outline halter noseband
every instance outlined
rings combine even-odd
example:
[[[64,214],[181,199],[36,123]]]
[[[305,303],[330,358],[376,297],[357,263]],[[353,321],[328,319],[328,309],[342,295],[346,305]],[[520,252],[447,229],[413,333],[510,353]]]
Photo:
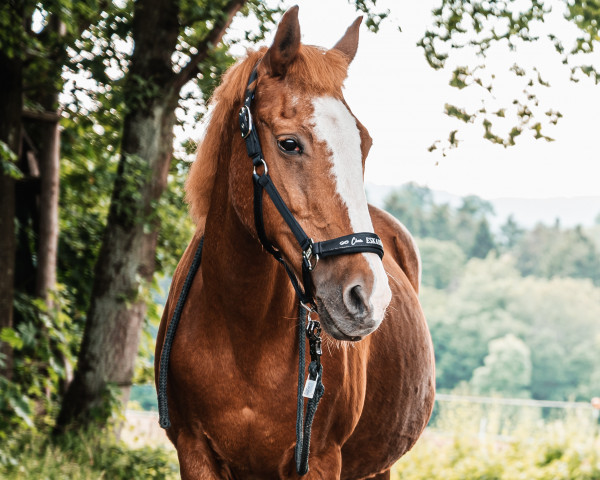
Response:
[[[239,113],[239,124],[242,137],[245,141],[247,152],[252,161],[254,168],[253,174],[254,190],[254,211],[255,225],[259,239],[264,248],[278,261],[283,265],[303,305],[316,305],[313,298],[313,286],[310,272],[317,266],[318,258],[345,254],[366,252],[378,254],[381,259],[384,253],[381,240],[375,233],[367,232],[355,233],[315,243],[304,231],[283,200],[268,174],[268,168],[262,150],[251,112],[251,107],[255,92],[255,86],[251,87],[252,83],[256,81],[258,76],[256,66],[250,75],[246,89],[244,103]],[[263,214],[263,189],[267,192],[273,203],[293,233],[302,251],[302,280],[305,287],[302,291],[295,275],[283,258],[281,252],[272,245],[265,234]],[[262,174],[257,173],[257,168],[263,166]]]

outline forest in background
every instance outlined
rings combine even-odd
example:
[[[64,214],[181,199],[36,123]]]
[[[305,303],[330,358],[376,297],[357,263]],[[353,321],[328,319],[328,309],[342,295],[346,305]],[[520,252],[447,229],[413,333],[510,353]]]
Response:
[[[423,263],[421,300],[428,320],[436,352],[437,386],[439,391],[552,400],[572,400],[589,401],[591,397],[600,395],[600,321],[600,211],[594,225],[562,228],[558,221],[553,225],[539,224],[531,229],[522,228],[509,216],[496,233],[490,229],[490,218],[494,213],[491,203],[477,197],[467,195],[457,207],[434,201],[431,189],[413,184],[407,184],[386,197],[385,208],[403,222],[416,237]]]

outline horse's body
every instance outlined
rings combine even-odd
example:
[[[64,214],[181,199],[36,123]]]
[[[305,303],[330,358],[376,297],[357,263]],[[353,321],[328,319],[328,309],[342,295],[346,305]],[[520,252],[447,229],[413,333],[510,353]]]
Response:
[[[277,59],[270,50],[253,53],[230,73],[214,96],[217,103],[206,137],[188,183],[188,197],[199,228],[176,269],[157,340],[156,374],[165,334],[200,238],[204,236],[202,262],[184,307],[171,354],[168,391],[171,426],[167,433],[177,448],[182,479],[243,479],[296,478],[294,459],[298,348],[297,340],[298,302],[284,270],[261,246],[254,233],[251,204],[252,181],[241,173],[251,168],[235,122],[248,73],[260,57],[265,65],[270,52],[270,74],[274,79]],[[373,207],[368,208],[373,230],[381,237],[385,251],[382,265],[389,280],[390,302],[388,288],[367,277],[375,254],[357,254],[321,260],[313,272],[317,301],[325,332],[322,361],[325,392],[313,423],[309,478],[337,479],[389,478],[389,467],[415,443],[431,415],[434,392],[434,363],[430,336],[418,300],[420,267],[418,254],[409,234],[393,217]],[[309,194],[315,180],[306,177],[296,190],[289,185],[293,179],[277,173],[276,167],[300,169],[297,165],[270,163],[277,150],[264,153],[273,176],[294,213],[311,234],[319,237],[350,228],[336,211],[331,219],[326,207],[311,207],[320,200]],[[288,258],[297,273],[300,269],[289,234],[272,207],[265,204],[266,232]],[[298,20],[287,13],[277,33],[284,52]],[[260,102],[255,115],[261,119],[261,142],[267,151],[268,102]],[[276,104],[278,96],[267,78],[257,96]],[[351,59],[353,41],[351,30],[337,45]],[[389,303],[385,316],[377,320],[375,302]],[[371,139],[360,129],[363,162]],[[363,280],[352,280],[354,294],[346,294],[345,279],[356,274]],[[306,147],[305,163],[317,154],[318,142]],[[320,185],[321,202],[332,195]],[[300,112],[303,100],[294,96],[293,103]],[[352,343],[335,340],[346,337],[363,340]],[[308,199],[299,193],[307,189]],[[282,114],[288,120],[296,115]]]

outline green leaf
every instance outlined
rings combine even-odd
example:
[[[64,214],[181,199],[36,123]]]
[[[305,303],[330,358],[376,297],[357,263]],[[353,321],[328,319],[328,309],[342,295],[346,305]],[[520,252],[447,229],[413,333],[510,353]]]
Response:
[[[34,424],[31,418],[31,410],[29,405],[27,401],[27,397],[23,396],[21,397],[12,397],[8,399],[8,403],[18,417],[25,422],[26,425],[31,428],[34,428]]]
[[[0,332],[0,340],[9,344],[12,348],[16,350],[20,350],[23,346],[23,340],[19,337],[17,333],[14,329],[9,327],[4,327]]]
[[[17,160],[17,156],[4,141],[0,141],[0,169],[3,174],[17,180],[22,178],[23,174],[15,164]]]

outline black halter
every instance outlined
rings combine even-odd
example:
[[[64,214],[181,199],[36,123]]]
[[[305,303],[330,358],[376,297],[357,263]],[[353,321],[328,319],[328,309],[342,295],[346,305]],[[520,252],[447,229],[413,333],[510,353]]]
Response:
[[[239,113],[239,123],[242,137],[245,141],[248,155],[251,159],[254,167],[253,179],[254,183],[254,213],[256,230],[262,245],[277,260],[283,265],[303,305],[314,305],[312,277],[310,273],[315,267],[319,258],[345,254],[366,252],[375,253],[382,258],[384,253],[381,240],[376,234],[369,232],[354,233],[329,240],[315,242],[308,237],[283,200],[268,174],[268,168],[262,150],[251,112],[251,107],[255,92],[255,86],[251,86],[257,79],[257,66],[250,75],[245,95],[244,103]],[[273,203],[293,233],[302,251],[302,281],[305,289],[300,288],[297,278],[283,258],[280,251],[275,248],[266,236],[263,217],[263,189],[267,192]],[[263,171],[259,175],[257,171],[261,166]]]

